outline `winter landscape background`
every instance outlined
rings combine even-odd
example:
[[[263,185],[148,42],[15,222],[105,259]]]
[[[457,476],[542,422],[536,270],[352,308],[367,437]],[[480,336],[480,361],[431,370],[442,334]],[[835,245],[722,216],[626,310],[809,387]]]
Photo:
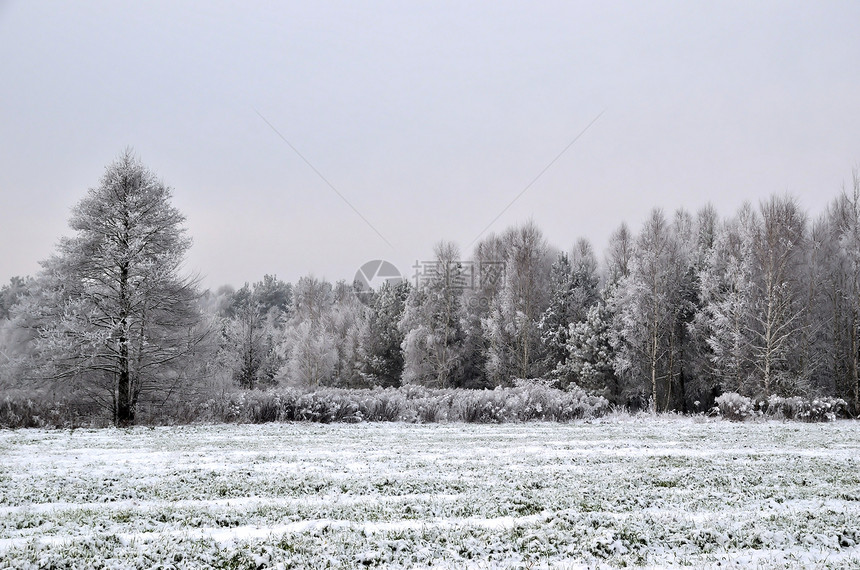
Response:
[[[171,191],[129,148],[107,167],[101,180],[71,212],[71,231],[35,278],[17,278],[3,288],[2,426],[40,429],[2,431],[0,568],[173,566],[177,568],[440,567],[676,566],[843,567],[860,565],[856,419],[857,389],[860,235],[860,178],[811,223],[791,197],[773,197],[722,220],[710,206],[697,213],[653,211],[636,236],[623,223],[613,235],[603,271],[589,242],[581,239],[570,253],[550,246],[533,221],[483,238],[465,260],[452,242],[439,242],[434,260],[417,263],[414,285],[374,262],[363,265],[352,284],[305,277],[290,285],[271,276],[237,290],[199,291],[196,279],[182,274],[182,258],[190,244],[181,213],[170,203]]]
[[[0,1],[0,487],[0,568],[423,568],[782,567],[860,568],[857,416],[860,411],[860,52],[860,4],[615,2],[369,3],[119,3],[103,0],[66,4]]]
[[[244,409],[241,418],[294,419],[306,414],[301,394],[322,388],[378,390],[370,397],[385,401],[378,389],[398,389],[401,401],[411,399],[406,387],[428,388],[438,401],[428,418],[463,418],[452,411],[453,402],[474,397],[468,389],[482,389],[482,407],[509,406],[508,414],[487,412],[488,421],[602,416],[611,406],[636,411],[726,414],[737,420],[753,413],[815,421],[857,415],[860,392],[860,177],[836,195],[827,210],[812,218],[789,196],[775,196],[723,218],[709,205],[697,212],[653,210],[635,234],[623,222],[613,234],[602,264],[590,242],[583,238],[568,252],[549,244],[533,221],[482,237],[466,257],[453,242],[438,242],[434,259],[415,262],[413,276],[400,276],[391,263],[368,262],[352,278],[332,283],[309,274],[291,285],[271,275],[254,284],[201,291],[194,277],[183,274],[183,258],[191,243],[181,214],[171,203],[171,189],[129,149],[106,168],[103,178],[71,212],[72,236],[63,239],[35,278],[14,278],[0,290],[3,400],[2,420],[8,426],[190,421],[196,419],[228,420],[232,401],[244,401],[243,390],[266,391],[268,414]],[[320,391],[325,420],[374,416],[358,410],[365,392]],[[575,399],[576,412],[516,409],[515,398],[538,391],[561,409]]]

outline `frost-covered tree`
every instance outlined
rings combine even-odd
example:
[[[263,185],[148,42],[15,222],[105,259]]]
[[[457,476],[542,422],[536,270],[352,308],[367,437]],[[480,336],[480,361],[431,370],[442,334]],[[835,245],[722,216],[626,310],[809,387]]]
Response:
[[[333,292],[333,303],[329,312],[324,316],[324,327],[331,335],[335,342],[337,357],[332,383],[336,385],[347,387],[360,386],[364,382],[361,375],[362,359],[361,344],[362,332],[366,324],[368,309],[358,298],[358,289],[342,280],[335,285]]]
[[[830,315],[826,322],[830,325],[831,365],[836,393],[850,401],[855,414],[860,413],[860,173],[856,169],[853,174],[852,187],[842,192],[831,205],[827,213],[829,235],[826,266],[827,284],[824,288],[829,299]]]
[[[686,412],[688,400],[688,381],[692,368],[689,362],[694,349],[692,345],[695,338],[688,332],[700,305],[696,261],[698,255],[697,238],[697,228],[693,217],[683,209],[676,212],[670,228],[670,252],[669,285],[667,293],[670,315],[667,343],[666,390],[664,409],[679,409]]]
[[[30,324],[30,316],[14,309],[20,303],[26,304],[26,299],[36,287],[35,281],[31,278],[12,277],[9,283],[0,288],[0,390],[22,384],[22,379],[25,375],[23,369],[26,361],[32,354],[32,343],[33,335]]]
[[[690,300],[694,310],[686,326],[686,332],[689,336],[684,361],[690,372],[686,385],[687,398],[684,402],[688,410],[690,402],[699,409],[712,406],[712,400],[719,395],[715,390],[716,382],[712,364],[712,351],[707,342],[711,332],[706,310],[707,301],[703,279],[714,251],[721,222],[715,208],[710,203],[697,212],[695,226],[695,246],[691,261],[691,278],[693,289]]]
[[[558,369],[560,376],[593,393],[599,393],[615,404],[622,404],[621,388],[614,370],[614,350],[612,339],[611,315],[603,303],[596,303],[589,308],[584,319],[570,324],[567,345],[567,357]]]
[[[591,244],[586,238],[579,238],[572,251],[571,260],[573,279],[574,301],[575,312],[574,319],[583,320],[589,308],[600,300],[600,278],[598,272],[598,260]]]
[[[403,384],[419,384],[443,388],[459,385],[462,379],[463,349],[464,334],[462,325],[463,269],[458,248],[452,242],[441,242],[435,246],[435,262],[432,267],[424,268],[427,272],[409,293],[400,327],[404,339],[402,345],[404,360]]]
[[[277,354],[276,347],[280,333],[280,327],[288,312],[291,304],[291,286],[279,280],[274,276],[265,275],[262,281],[256,283],[252,286],[246,283],[242,288],[232,294],[225,311],[226,321],[224,326],[225,350],[233,357],[232,372],[233,380],[240,386],[251,389],[273,383],[278,371],[283,363]]]
[[[551,295],[549,305],[540,318],[538,326],[546,360],[545,369],[564,386],[572,380],[562,372],[568,353],[567,344],[571,325],[584,320],[587,312],[599,299],[597,268],[596,258],[589,242],[581,238],[574,248],[572,264],[567,254],[561,253],[551,268],[550,285]]]
[[[488,376],[487,362],[490,355],[490,342],[483,325],[489,314],[495,298],[504,287],[506,274],[505,269],[505,250],[502,238],[495,234],[490,234],[476,244],[471,261],[471,273],[470,286],[464,290],[462,302],[464,309],[463,327],[464,331],[463,356],[463,387],[472,388],[486,388],[491,387],[495,384]]]
[[[531,378],[540,376],[546,372],[538,324],[541,315],[548,307],[550,295],[550,271],[553,257],[540,229],[532,222],[508,230],[501,238],[504,255],[505,271],[504,285],[492,301],[486,318],[481,322],[488,340],[487,375],[494,385],[505,384],[516,378]]]
[[[309,275],[299,278],[293,288],[292,307],[290,313],[290,323],[295,324],[306,321],[310,322],[314,326],[319,326],[322,322],[324,317],[329,311],[334,301],[334,291],[330,282]]]
[[[706,268],[700,275],[704,307],[696,327],[709,329],[708,344],[714,373],[723,390],[737,391],[748,396],[792,395],[806,391],[810,371],[816,366],[811,356],[809,342],[814,336],[808,312],[817,301],[818,293],[814,292],[818,261],[808,257],[806,218],[792,198],[773,197],[760,205],[758,213],[748,205],[743,206],[736,217],[719,231]]]
[[[652,410],[659,409],[660,397],[667,392],[667,380],[672,372],[668,367],[669,338],[673,324],[672,287],[674,246],[669,226],[661,210],[655,208],[641,230],[635,245],[635,254],[629,264],[629,274],[619,283],[619,297],[623,299],[620,312],[621,334],[625,341],[619,353],[616,366],[621,373],[629,371],[633,385],[629,387],[648,395]]]
[[[289,317],[284,323],[283,339],[278,348],[278,354],[285,364],[280,371],[280,379],[287,383],[308,386],[340,386],[349,387],[362,385],[361,368],[362,353],[361,348],[362,332],[365,326],[367,308],[360,301],[355,287],[342,280],[333,285],[328,281],[307,276],[299,279],[293,288],[292,303]]]
[[[627,280],[629,276],[631,263],[634,254],[635,240],[626,223],[622,223],[611,235],[605,255],[605,273],[604,286],[600,295],[603,300],[606,319],[610,324],[610,341],[612,349],[614,374],[617,386],[616,403],[626,400],[629,405],[636,399],[636,406],[645,405],[640,401],[644,396],[644,389],[636,384],[640,382],[634,378],[633,367],[628,357],[633,354],[633,347],[625,334],[625,324],[623,318],[623,310],[625,306],[628,287]]]
[[[538,328],[546,359],[545,366],[555,378],[560,378],[561,370],[567,358],[567,343],[569,335],[569,326],[577,320],[577,309],[574,298],[574,281],[572,269],[568,255],[562,251],[552,266],[550,279],[551,295],[549,305],[542,315],[538,323]]]
[[[606,278],[607,284],[612,285],[616,284],[622,279],[627,277],[629,273],[630,262],[633,256],[634,246],[635,240],[626,223],[622,223],[610,236],[609,245],[606,254]]]
[[[361,345],[362,366],[361,371],[367,384],[372,386],[395,387],[400,385],[404,367],[403,354],[401,346],[404,340],[403,332],[399,329],[399,324],[403,317],[406,303],[410,290],[409,282],[405,280],[395,285],[386,281],[373,293],[371,307],[366,323],[362,330]]]
[[[43,263],[38,290],[24,310],[32,314],[38,333],[37,354],[46,361],[50,378],[74,380],[110,406],[116,425],[134,424],[139,399],[143,393],[184,381],[181,366],[203,336],[193,328],[199,323],[196,282],[179,274],[190,241],[183,226],[184,218],[170,203],[171,190],[129,150],[108,166],[98,186],[73,208],[70,224],[75,234],[60,241],[55,255]]]
[[[697,321],[697,328],[706,339],[711,369],[715,384],[721,390],[748,394],[752,389],[748,385],[752,380],[754,361],[751,342],[751,332],[753,313],[754,262],[751,250],[754,230],[758,222],[756,215],[749,204],[745,204],[734,218],[719,228],[713,247],[708,255],[700,276],[704,306]]]
[[[831,229],[825,216],[822,216],[809,225],[806,240],[801,252],[802,259],[799,272],[798,303],[802,307],[794,358],[795,382],[791,392],[806,392],[818,394],[835,394],[835,384],[828,363],[832,345],[830,320],[832,315],[829,304],[830,298],[828,294],[829,267],[832,251]]]
[[[15,276],[11,278],[10,282],[0,287],[0,319],[10,319],[12,307],[18,303],[35,285],[31,277],[24,278]]]
[[[286,363],[281,372],[286,374],[290,382],[303,386],[317,387],[329,383],[334,373],[338,360],[338,355],[334,336],[308,319],[297,323],[287,329],[285,333],[284,345],[287,349],[284,354]]]
[[[806,216],[801,211],[796,201],[787,197],[773,197],[760,205],[760,221],[752,237],[752,253],[755,270],[753,282],[755,309],[751,333],[751,345],[756,356],[755,363],[757,369],[758,393],[765,396],[775,393],[779,395],[792,395],[803,389],[797,385],[798,373],[792,354],[797,348],[804,325],[804,305],[800,298],[799,266],[802,262],[806,236]]]

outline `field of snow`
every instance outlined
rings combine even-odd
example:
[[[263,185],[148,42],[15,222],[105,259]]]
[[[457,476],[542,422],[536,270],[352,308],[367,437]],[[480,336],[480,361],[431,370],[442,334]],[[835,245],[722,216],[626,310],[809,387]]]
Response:
[[[0,568],[100,567],[109,568],[345,568],[382,566],[392,568],[556,568],[652,566],[860,567],[860,423],[849,421],[821,424],[767,422],[739,424],[698,419],[623,418],[590,423],[466,424],[268,424],[60,431],[42,430],[0,431]]]

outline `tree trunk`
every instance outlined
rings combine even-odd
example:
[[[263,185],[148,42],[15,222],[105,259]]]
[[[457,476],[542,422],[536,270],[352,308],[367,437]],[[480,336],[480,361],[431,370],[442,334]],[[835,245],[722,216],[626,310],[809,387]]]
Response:
[[[658,340],[657,329],[655,325],[652,332],[652,338],[650,358],[651,388],[651,402],[650,406],[652,414],[657,412],[657,379],[656,375],[657,365],[657,346]]]
[[[655,275],[652,287],[652,296],[653,300],[652,309],[651,338],[650,357],[651,403],[651,412],[655,414],[658,410],[657,377],[657,360],[658,356],[659,328],[657,294],[657,290],[656,273]]]
[[[118,395],[116,419],[117,426],[123,427],[133,424],[135,419],[135,412],[133,402],[129,364],[128,338],[124,335],[119,338],[120,346],[119,371],[118,380]]]
[[[118,384],[117,388],[118,392],[116,415],[116,425],[121,427],[133,424],[135,419],[134,393],[131,384],[128,326],[128,311],[127,307],[129,270],[127,265],[122,265],[120,273],[120,299],[122,315],[120,322],[121,330],[119,340]]]
[[[860,347],[858,347],[858,335],[857,310],[852,310],[852,318],[850,339],[851,349],[851,358],[850,362],[851,370],[851,378],[854,398],[853,407],[853,412],[856,417],[860,411],[860,374],[858,362]]]
[[[769,397],[771,393],[771,379],[770,374],[771,368],[772,346],[772,340],[773,298],[774,294],[770,278],[768,274],[767,281],[767,302],[765,319],[764,342],[764,376],[763,380],[764,394],[765,398]]]

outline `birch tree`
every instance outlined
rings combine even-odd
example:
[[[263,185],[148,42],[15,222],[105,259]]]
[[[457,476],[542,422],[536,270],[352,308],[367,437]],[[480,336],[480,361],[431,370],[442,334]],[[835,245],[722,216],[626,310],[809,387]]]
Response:
[[[758,391],[760,395],[767,396],[771,394],[790,395],[795,391],[790,384],[796,372],[791,369],[790,355],[803,328],[803,303],[798,301],[798,266],[801,261],[805,238],[806,218],[799,208],[795,200],[787,197],[773,197],[760,205],[760,220],[752,237],[752,255],[756,270],[754,282],[756,307],[751,337],[759,383]]]
[[[665,392],[665,381],[668,376],[665,358],[667,354],[667,343],[672,323],[672,314],[670,302],[670,280],[672,265],[672,257],[669,226],[661,210],[655,208],[641,230],[635,245],[635,255],[630,263],[629,275],[621,281],[623,306],[621,310],[622,334],[626,341],[621,367],[630,370],[639,387],[648,394],[651,410],[657,412],[661,387]]]
[[[842,192],[828,210],[831,239],[835,246],[828,265],[832,316],[830,321],[832,326],[833,364],[837,392],[850,400],[855,414],[860,413],[860,171],[854,170],[851,188]]]
[[[533,378],[546,372],[538,326],[538,320],[549,304],[550,292],[550,272],[552,261],[551,252],[541,231],[532,221],[507,231],[501,237],[505,268],[505,282],[500,292],[493,298],[488,315],[481,323],[490,342],[487,364],[488,376],[496,385],[509,382],[515,378]]]

